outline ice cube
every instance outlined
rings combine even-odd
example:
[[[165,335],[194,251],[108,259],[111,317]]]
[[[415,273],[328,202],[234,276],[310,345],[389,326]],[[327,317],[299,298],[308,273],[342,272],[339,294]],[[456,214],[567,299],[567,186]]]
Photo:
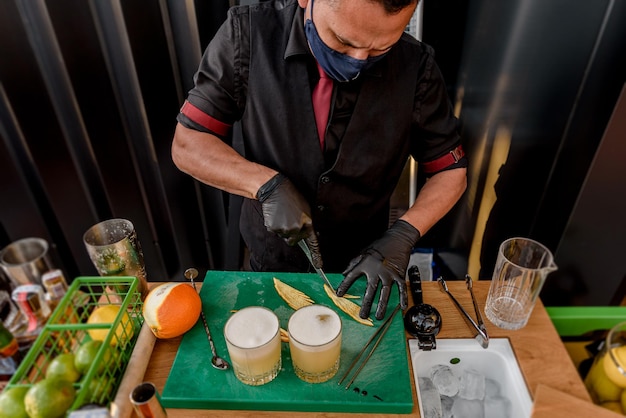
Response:
[[[508,398],[504,397],[497,396],[495,397],[486,397],[484,401],[484,418],[506,418],[511,416],[511,410],[512,406],[511,402]]]
[[[475,399],[471,400],[456,397],[452,406],[452,411],[453,417],[470,418],[484,418],[484,410],[483,401]],[[502,416],[498,418],[506,418],[506,416]]]
[[[477,371],[472,369],[466,369],[461,375],[459,379],[458,392],[459,396],[470,401],[475,399],[482,400],[485,396],[485,376]]]
[[[442,410],[440,396],[438,391],[431,379],[424,377],[418,377],[418,384],[423,414],[423,418],[442,418]]]
[[[441,401],[442,415],[443,418],[454,418],[453,414],[452,413],[452,407],[454,402],[454,398],[443,395],[441,395],[440,400]]]
[[[459,391],[459,379],[455,376],[450,367],[446,365],[439,364],[431,367],[430,374],[432,381],[437,388],[440,394],[451,397],[456,395]]]
[[[489,378],[485,378],[485,397],[495,397],[500,396],[501,392],[501,386],[499,382],[497,380]]]

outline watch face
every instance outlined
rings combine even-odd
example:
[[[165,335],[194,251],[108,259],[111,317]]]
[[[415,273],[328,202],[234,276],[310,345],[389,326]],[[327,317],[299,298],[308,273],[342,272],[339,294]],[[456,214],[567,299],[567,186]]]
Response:
[[[410,334],[417,337],[422,336],[434,336],[438,334],[440,330],[442,321],[439,313],[433,306],[426,304],[418,304],[418,305],[411,307],[407,312],[404,318],[405,328]]]

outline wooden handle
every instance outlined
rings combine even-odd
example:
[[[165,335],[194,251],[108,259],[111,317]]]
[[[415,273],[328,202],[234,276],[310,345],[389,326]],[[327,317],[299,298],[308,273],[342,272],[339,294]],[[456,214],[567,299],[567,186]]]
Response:
[[[110,407],[111,418],[130,418],[134,410],[129,398],[130,392],[138,385],[142,382],[147,368],[156,339],[148,325],[144,322],[128,364],[115,398]]]

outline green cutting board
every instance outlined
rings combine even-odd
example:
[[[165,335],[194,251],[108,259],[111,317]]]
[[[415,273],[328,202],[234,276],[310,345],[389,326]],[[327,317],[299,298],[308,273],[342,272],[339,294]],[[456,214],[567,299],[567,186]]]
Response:
[[[218,354],[230,361],[223,334],[223,328],[232,311],[249,306],[263,306],[273,310],[280,320],[281,327],[286,329],[289,317],[294,312],[280,297],[273,287],[273,276],[306,293],[317,303],[331,307],[341,316],[343,326],[340,365],[337,375],[327,382],[315,384],[303,382],[293,372],[288,343],[282,343],[282,369],[273,381],[261,386],[248,386],[236,379],[232,370],[223,371],[212,368],[210,346],[201,320],[183,337],[162,394],[162,403],[169,408],[327,412],[411,413],[413,406],[406,340],[401,311],[396,314],[387,333],[350,388],[344,389],[358,364],[341,386],[337,383],[371,336],[384,321],[374,320],[374,328],[359,324],[336,307],[323,290],[323,281],[315,274],[208,271],[200,293],[204,310]],[[362,296],[365,286],[365,279],[356,282],[350,290],[351,294]],[[398,301],[397,291],[393,291],[390,300],[387,315],[391,314]],[[342,279],[342,275],[328,275],[335,288]]]

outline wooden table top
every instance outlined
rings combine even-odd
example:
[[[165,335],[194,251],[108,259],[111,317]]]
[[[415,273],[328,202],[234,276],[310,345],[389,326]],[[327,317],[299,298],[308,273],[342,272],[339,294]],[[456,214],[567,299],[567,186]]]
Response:
[[[496,327],[485,318],[486,325],[490,338],[509,338],[530,392],[533,399],[538,387],[547,387],[580,400],[585,404],[591,403],[590,397],[568,353],[550,319],[542,303],[538,301],[527,326],[518,331],[507,331]],[[412,382],[414,407],[411,415],[397,414],[363,414],[284,412],[268,411],[215,411],[184,409],[168,409],[168,417],[288,417],[292,418],[319,417],[354,417],[361,416],[370,418],[420,416],[414,382]],[[473,338],[474,335],[448,296],[440,290],[437,282],[423,282],[424,302],[436,307],[443,317],[443,327],[436,339],[455,338]],[[162,392],[182,337],[168,340],[157,340],[143,380],[151,382]],[[471,316],[475,316],[470,295],[463,281],[447,281],[449,290]],[[474,292],[482,313],[491,281],[474,281]],[[408,333],[406,338],[412,338]]]

